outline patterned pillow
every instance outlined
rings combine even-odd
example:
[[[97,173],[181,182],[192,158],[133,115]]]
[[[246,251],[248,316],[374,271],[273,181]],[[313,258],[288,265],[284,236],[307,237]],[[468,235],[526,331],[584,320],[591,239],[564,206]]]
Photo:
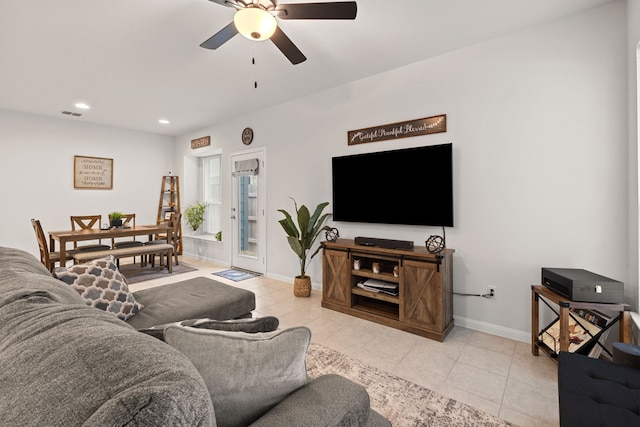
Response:
[[[126,320],[134,315],[144,307],[141,303],[137,303],[133,295],[129,290],[125,278],[119,271],[112,255],[91,261],[84,264],[78,264],[68,267],[60,267],[55,270],[55,276],[62,281],[70,285],[86,300],[87,304],[115,315],[122,320]]]

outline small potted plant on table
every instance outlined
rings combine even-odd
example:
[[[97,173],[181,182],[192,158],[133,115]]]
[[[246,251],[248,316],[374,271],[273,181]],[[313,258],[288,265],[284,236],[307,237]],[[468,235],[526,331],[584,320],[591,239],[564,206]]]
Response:
[[[121,227],[123,222],[122,219],[122,213],[120,212],[114,211],[109,214],[109,218],[111,227]]]

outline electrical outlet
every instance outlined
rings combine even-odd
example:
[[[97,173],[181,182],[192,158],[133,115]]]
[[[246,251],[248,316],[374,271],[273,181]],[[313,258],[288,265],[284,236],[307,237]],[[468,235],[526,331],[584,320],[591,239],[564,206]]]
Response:
[[[489,296],[487,297],[490,299],[496,299],[496,286],[488,286],[488,292],[487,292]]]

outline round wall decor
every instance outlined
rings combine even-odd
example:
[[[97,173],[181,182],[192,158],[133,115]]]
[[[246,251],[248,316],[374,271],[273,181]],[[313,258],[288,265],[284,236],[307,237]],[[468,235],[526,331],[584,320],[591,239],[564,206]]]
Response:
[[[251,128],[247,127],[242,132],[242,142],[246,145],[250,145],[253,140],[254,134],[253,130]]]

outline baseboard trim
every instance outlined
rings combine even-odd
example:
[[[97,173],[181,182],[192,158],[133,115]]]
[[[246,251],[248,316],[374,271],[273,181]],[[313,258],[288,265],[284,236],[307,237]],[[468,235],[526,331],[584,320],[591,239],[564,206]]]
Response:
[[[526,343],[530,343],[531,337],[530,332],[522,331],[472,319],[470,319],[458,316],[454,316],[454,323],[455,325],[482,332]]]
[[[459,326],[478,331],[522,342],[529,343],[531,338],[530,332],[516,330],[511,328],[507,328],[502,326],[467,318],[458,316],[454,316],[454,324]],[[266,272],[265,277],[293,284],[293,278],[291,277]],[[312,283],[312,289],[319,291],[323,290],[321,283]]]
[[[292,277],[275,274],[268,272],[264,274],[264,278],[265,277],[287,283],[291,283],[292,287],[294,282],[294,278]],[[313,290],[322,291],[322,285],[319,283],[313,283],[312,281],[312,288]]]

